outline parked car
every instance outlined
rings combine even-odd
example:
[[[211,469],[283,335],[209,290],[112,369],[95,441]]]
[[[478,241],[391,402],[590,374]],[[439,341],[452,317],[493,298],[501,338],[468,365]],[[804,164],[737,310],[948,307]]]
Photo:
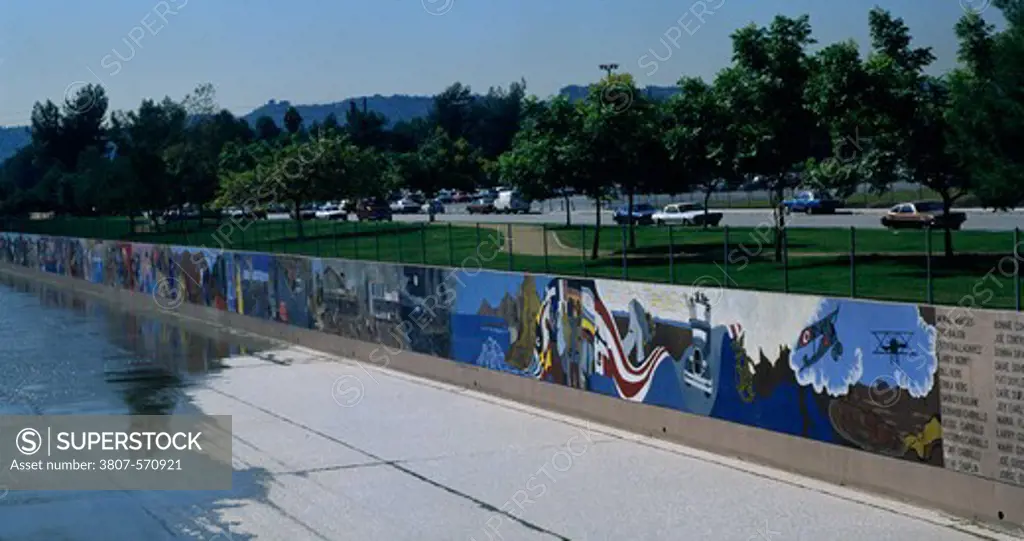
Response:
[[[706,213],[703,205],[698,203],[676,203],[665,206],[663,210],[655,213],[653,217],[654,221],[657,225],[705,225],[705,220],[709,226],[718,226],[724,216],[721,212],[714,212],[710,211]]]
[[[942,203],[937,201],[921,201],[917,202],[902,203],[892,207],[886,215],[882,217],[881,222],[883,226],[891,229],[904,228],[921,228],[950,229],[959,230],[967,217],[965,212],[956,212],[944,213]]]
[[[632,216],[630,216],[628,206],[619,207],[615,212],[612,219],[618,224],[627,224],[631,222],[642,225],[654,223],[654,215],[657,211],[650,203],[640,203],[633,206]]]
[[[471,202],[473,199],[473,195],[466,192],[460,191],[455,193],[453,197],[453,201],[457,203],[462,203]]]
[[[386,200],[379,198],[371,198],[359,201],[354,205],[356,217],[360,221],[392,221],[393,218],[391,210]]]
[[[244,209],[237,207],[230,207],[223,210],[224,215],[236,219],[241,219],[258,220],[267,218],[267,212],[263,209]]]
[[[433,207],[433,214],[445,214],[445,208],[440,198],[436,198],[427,203],[424,203],[421,207],[421,212],[425,214],[431,214],[431,207]]]
[[[494,202],[495,212],[502,213],[521,213],[525,214],[529,212],[530,208],[530,202],[521,197],[521,194],[515,190],[503,190],[498,193],[498,196]]]
[[[306,220],[315,219],[317,210],[314,205],[305,205],[299,208],[299,217],[301,217],[301,220]],[[289,212],[289,216],[293,219],[297,219],[294,209]]]
[[[822,197],[817,193],[813,191],[802,191],[797,194],[795,198],[782,201],[786,211],[791,213],[800,212],[808,214],[834,214],[837,209],[843,207],[843,202],[832,198]]]
[[[393,213],[404,214],[410,214],[419,213],[422,203],[417,201],[410,197],[404,197],[390,204],[390,209]]]
[[[483,197],[485,198],[480,198],[467,206],[467,212],[470,214],[489,214],[495,212],[494,199]]]
[[[318,219],[347,221],[348,212],[342,205],[328,204],[323,206],[315,213],[315,217]]]

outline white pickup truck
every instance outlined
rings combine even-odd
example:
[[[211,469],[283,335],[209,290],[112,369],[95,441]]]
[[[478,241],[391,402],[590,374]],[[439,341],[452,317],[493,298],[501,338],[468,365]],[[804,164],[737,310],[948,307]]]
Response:
[[[723,213],[710,211],[706,213],[704,206],[698,203],[676,203],[665,206],[663,210],[653,215],[653,220],[656,225],[703,225],[707,220],[707,225],[714,226],[718,226],[723,217]]]

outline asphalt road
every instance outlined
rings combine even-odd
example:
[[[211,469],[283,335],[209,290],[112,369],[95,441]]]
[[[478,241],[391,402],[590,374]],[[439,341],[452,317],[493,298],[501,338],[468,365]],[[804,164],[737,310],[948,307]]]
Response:
[[[787,220],[789,227],[830,227],[847,228],[851,227],[881,229],[880,220],[886,209],[854,209],[831,215],[790,215]],[[462,205],[449,205],[445,214],[437,215],[437,220],[458,223],[500,223],[565,224],[565,211],[537,212],[526,215],[515,215],[491,214],[485,215],[465,213]],[[979,209],[964,209],[969,215],[962,229],[972,230],[1012,231],[1015,227],[1024,229],[1024,210],[996,213]],[[722,224],[732,227],[770,227],[773,222],[771,210],[762,209],[722,209],[724,216]],[[572,213],[573,224],[595,224],[595,213],[591,210],[577,210]],[[395,219],[401,221],[425,221],[429,218],[423,214],[409,215],[396,215]],[[603,211],[601,224],[612,224],[612,211]]]

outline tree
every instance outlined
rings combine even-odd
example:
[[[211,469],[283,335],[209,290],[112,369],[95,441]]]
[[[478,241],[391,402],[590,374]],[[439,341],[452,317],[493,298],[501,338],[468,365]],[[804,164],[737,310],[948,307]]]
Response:
[[[269,143],[277,140],[281,133],[281,130],[271,117],[265,115],[258,118],[256,122],[256,138],[261,141],[264,141]]]
[[[345,130],[353,144],[364,149],[369,148],[378,151],[387,150],[390,146],[386,129],[388,122],[385,116],[378,113],[357,108],[355,101],[350,101],[350,107],[346,114]]]
[[[370,153],[355,146],[344,136],[324,136],[303,141],[296,141],[285,146],[268,148],[262,145],[250,145],[247,157],[234,157],[234,163],[243,165],[254,162],[256,167],[240,170],[226,167],[221,176],[221,188],[218,204],[224,206],[252,206],[282,202],[289,202],[298,220],[298,235],[303,238],[304,233],[300,210],[305,203],[320,198],[348,197],[361,194],[380,181],[378,163]],[[237,151],[237,147],[229,147],[227,151]]]
[[[112,114],[110,132],[111,140],[117,149],[118,155],[124,157],[131,174],[124,177],[132,183],[122,187],[125,199],[125,207],[132,221],[138,212],[148,211],[155,227],[160,227],[157,217],[170,207],[185,204],[184,194],[169,169],[167,158],[167,150],[182,143],[186,137],[187,113],[184,106],[166,97],[161,103],[150,100],[144,100],[137,111]]]
[[[465,86],[460,83],[456,82],[434,97],[433,107],[428,116],[428,122],[433,126],[441,128],[448,136],[453,141],[471,136],[475,127],[474,113],[476,101],[469,86]]]
[[[666,166],[667,156],[657,128],[658,122],[658,111],[656,105],[641,94],[629,74],[612,74],[593,87],[587,101],[584,130],[591,158],[600,166],[601,178],[600,184],[609,189],[618,184],[627,196],[628,213],[632,216],[635,194],[647,191],[648,187],[662,184],[661,176]],[[635,248],[635,223],[629,220],[629,246]]]
[[[940,195],[944,213],[948,214],[955,203],[972,189],[972,178],[949,143],[953,136],[952,129],[947,117],[947,111],[951,104],[950,94],[947,82],[937,78],[928,78],[919,91],[913,119],[909,127],[910,137],[903,143],[906,153],[904,163],[907,173],[912,180],[930,188]],[[952,257],[954,253],[949,221],[944,224],[944,252],[947,257]]]
[[[559,196],[563,197],[566,214],[566,226],[572,226],[569,188],[573,188],[576,176],[565,157],[575,152],[572,148],[578,141],[580,127],[577,121],[579,117],[576,107],[565,96],[559,96],[546,103],[531,99],[524,104],[525,117],[522,128],[513,139],[511,148],[500,156],[498,165],[502,179],[520,190],[526,198],[535,200]]]
[[[515,135],[520,131],[526,88],[525,80],[509,85],[508,91],[502,88],[491,88],[486,95],[474,101],[472,109],[473,127],[468,136],[470,143],[479,148],[483,157],[488,160],[496,160],[503,153],[511,148]]]
[[[201,209],[213,200],[217,194],[219,178],[219,157],[222,149],[227,142],[235,140],[244,142],[251,134],[247,125],[241,126],[227,110],[218,111],[213,85],[205,84],[198,87],[181,102],[190,121],[181,140],[167,148],[164,156],[169,175],[175,179],[183,201],[196,205]],[[198,219],[201,227],[205,213],[201,211]]]
[[[471,188],[482,173],[480,153],[472,148],[465,139],[454,140],[439,126],[416,152],[401,154],[397,162],[408,187],[413,190],[422,191],[429,201],[433,199],[441,188],[464,189]],[[429,206],[429,220],[434,221],[435,217],[432,206]]]
[[[302,127],[303,121],[302,117],[294,106],[290,106],[285,113],[283,121],[287,132],[293,136],[299,133]]]
[[[678,184],[670,189],[675,193],[681,192],[683,187],[698,187],[704,195],[703,201],[706,215],[711,195],[726,179],[734,179],[736,169],[737,143],[734,126],[742,121],[733,117],[718,89],[697,78],[684,78],[679,81],[680,93],[665,104],[671,126],[665,131],[665,142],[670,158],[672,177]],[[708,221],[704,219],[704,227],[708,227]]]
[[[872,38],[872,51],[865,68],[871,84],[868,96],[870,106],[867,114],[871,119],[872,138],[870,146],[880,158],[870,166],[872,183],[878,187],[897,178],[905,178],[932,189],[940,195],[944,212],[948,213],[954,204],[968,193],[972,185],[972,178],[951,143],[956,133],[947,117],[952,103],[949,80],[944,77],[927,76],[923,71],[936,59],[929,48],[912,48],[909,29],[903,20],[880,8],[874,8],[869,15],[869,25]],[[947,256],[953,256],[952,233],[947,224],[944,234],[944,251]]]
[[[327,115],[324,120],[321,124],[321,130],[326,133],[338,133],[341,131],[341,127],[337,117],[333,112]]]
[[[390,147],[392,151],[400,153],[411,152],[418,148],[425,141],[432,135],[435,127],[428,118],[416,117],[409,121],[402,121],[396,122],[390,131],[391,140]]]
[[[957,23],[956,32],[960,42],[959,57],[960,65],[950,77],[951,105],[947,115],[952,130],[951,145],[973,181],[973,192],[986,207],[1005,210],[1024,203],[1024,159],[1019,151],[1024,144],[1024,76],[1019,67],[1020,58],[1024,58],[1024,9],[1019,2],[996,2],[1009,23],[1005,30],[998,33],[977,14],[968,14]]]
[[[749,26],[732,33],[734,66],[718,75],[726,105],[739,119],[745,119],[738,128],[738,166],[741,173],[762,176],[769,191],[774,213],[774,231],[775,261],[782,261],[781,239],[785,225],[782,201],[786,189],[794,187],[799,183],[799,176],[794,174],[812,153],[816,121],[806,102],[807,85],[811,74],[811,66],[805,49],[814,43],[808,15],[795,18],[776,16],[769,28]]]

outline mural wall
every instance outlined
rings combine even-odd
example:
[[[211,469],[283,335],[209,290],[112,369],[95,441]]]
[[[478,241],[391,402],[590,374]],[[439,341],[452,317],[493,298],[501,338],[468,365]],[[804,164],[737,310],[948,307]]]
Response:
[[[188,302],[383,345],[379,357],[403,349],[619,398],[743,424],[1024,486],[1024,318],[1021,314],[803,296],[510,273],[450,269],[1,233],[0,256],[6,262],[150,294],[178,290]]]

